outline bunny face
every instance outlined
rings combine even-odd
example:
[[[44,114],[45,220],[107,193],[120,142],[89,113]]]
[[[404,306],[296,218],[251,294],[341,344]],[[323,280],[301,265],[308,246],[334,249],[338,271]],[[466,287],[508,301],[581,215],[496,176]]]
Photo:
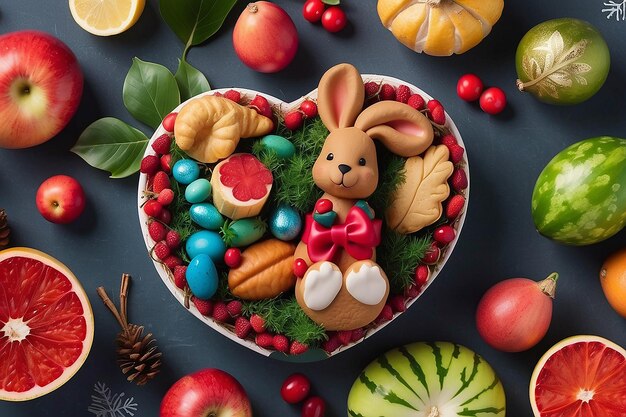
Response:
[[[313,179],[318,187],[330,195],[341,198],[352,199],[364,199],[370,196],[377,187],[378,179],[378,171],[376,149],[373,140],[360,129],[352,127],[334,130],[327,138],[320,154],[313,167]]]

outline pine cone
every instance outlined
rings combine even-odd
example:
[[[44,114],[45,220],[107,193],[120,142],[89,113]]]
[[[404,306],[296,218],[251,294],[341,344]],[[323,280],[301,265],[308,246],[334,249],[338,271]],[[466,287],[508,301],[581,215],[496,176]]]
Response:
[[[8,246],[9,240],[10,230],[8,224],[7,216],[4,209],[0,209],[0,250]]]
[[[144,336],[143,333],[144,327],[132,324],[129,324],[127,329],[119,333],[116,339],[117,347],[117,361],[122,371],[127,377],[128,381],[134,382],[138,385],[143,385],[156,376],[160,370],[161,360],[161,352],[159,352],[151,333]]]

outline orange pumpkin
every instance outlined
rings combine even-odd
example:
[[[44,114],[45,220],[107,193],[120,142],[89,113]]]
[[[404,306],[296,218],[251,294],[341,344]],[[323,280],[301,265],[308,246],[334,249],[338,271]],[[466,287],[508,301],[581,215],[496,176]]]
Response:
[[[379,16],[384,26],[388,28],[399,41],[414,51],[436,56],[446,56],[464,53],[478,44],[489,34],[493,26],[499,19],[502,13],[504,5],[503,0],[422,0],[418,2],[411,0],[379,0],[377,7]]]

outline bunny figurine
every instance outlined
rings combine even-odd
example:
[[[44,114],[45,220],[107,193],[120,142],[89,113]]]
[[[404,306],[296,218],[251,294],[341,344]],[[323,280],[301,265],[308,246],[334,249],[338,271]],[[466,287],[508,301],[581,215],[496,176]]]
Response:
[[[302,239],[295,252],[294,273],[298,276],[295,292],[298,303],[308,316],[327,330],[352,330],[369,324],[380,314],[389,293],[389,283],[385,273],[375,261],[376,247],[380,244],[382,221],[374,218],[374,212],[365,201],[376,189],[378,181],[377,154],[374,139],[378,140],[394,153],[404,157],[419,155],[431,145],[434,135],[430,121],[417,110],[403,103],[391,101],[379,102],[363,109],[365,94],[363,81],[355,66],[340,63],[326,72],[321,79],[318,88],[318,107],[321,120],[330,132],[312,169],[313,181],[325,193],[316,204],[313,213],[307,215]]]

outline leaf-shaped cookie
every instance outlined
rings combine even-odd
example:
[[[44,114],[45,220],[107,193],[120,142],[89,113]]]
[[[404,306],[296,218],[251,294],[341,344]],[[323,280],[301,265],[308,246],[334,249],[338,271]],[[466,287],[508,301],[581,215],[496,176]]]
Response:
[[[388,227],[399,233],[406,234],[415,232],[437,221],[442,215],[442,202],[449,196],[450,190],[447,181],[453,171],[453,164],[449,160],[449,151],[445,145],[430,146],[422,157],[418,156],[408,158],[405,164],[405,173],[406,181],[397,188],[385,213]]]

